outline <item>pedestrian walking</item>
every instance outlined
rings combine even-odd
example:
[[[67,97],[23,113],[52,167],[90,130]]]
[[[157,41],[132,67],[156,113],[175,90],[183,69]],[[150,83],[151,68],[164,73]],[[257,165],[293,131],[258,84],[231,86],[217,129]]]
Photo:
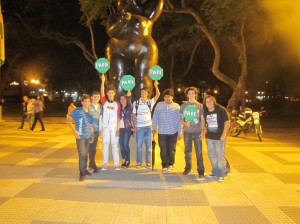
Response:
[[[219,181],[224,181],[224,177],[226,173],[227,169],[226,167],[225,150],[227,133],[230,126],[230,122],[228,113],[226,109],[217,103],[215,98],[210,95],[206,95],[203,102],[204,108],[204,117],[206,125],[206,140],[208,149],[208,153],[212,168],[211,174],[208,175],[208,177],[212,177],[217,176]]]
[[[182,123],[183,123],[184,136],[185,154],[185,163],[186,163],[183,175],[188,175],[191,171],[192,166],[191,162],[192,148],[192,143],[194,143],[195,152],[196,152],[197,163],[197,167],[198,175],[199,179],[204,179],[204,171],[205,171],[203,162],[202,147],[202,139],[204,135],[204,125],[203,108],[202,104],[196,101],[196,97],[198,93],[198,89],[195,87],[189,87],[185,89],[185,94],[188,100],[187,102],[182,105],[180,110]]]
[[[37,121],[39,121],[40,124],[42,129],[41,130],[41,131],[45,131],[45,127],[43,121],[43,116],[44,104],[44,100],[42,94],[41,96],[37,96],[37,98],[34,103],[33,102],[35,114],[33,124],[31,128],[31,131],[34,131]]]
[[[91,175],[92,173],[87,170],[87,162],[89,147],[90,143],[92,143],[94,139],[94,134],[92,116],[88,113],[88,109],[90,104],[90,96],[86,94],[82,94],[81,101],[82,107],[77,107],[67,118],[67,123],[70,128],[75,136],[79,160],[79,181],[84,181],[86,175]],[[76,121],[75,122],[75,128],[73,125],[72,120]]]
[[[105,76],[103,73],[101,76],[101,86],[100,90],[101,96],[101,103],[103,107],[102,124],[102,149],[103,157],[102,170],[107,170],[109,161],[109,145],[111,144],[112,148],[112,152],[114,165],[115,170],[120,170],[119,165],[119,150],[118,146],[119,142],[120,115],[121,108],[120,103],[115,101],[116,90],[113,86],[109,86],[106,91],[107,97],[106,99],[105,95],[105,91],[104,87],[105,83]]]
[[[23,129],[25,120],[27,119],[27,110],[28,100],[28,96],[23,96],[22,107],[22,111],[21,124],[19,128],[17,129]]]
[[[133,103],[133,109],[132,118],[134,129],[133,129],[136,134],[137,160],[137,167],[142,167],[142,149],[143,143],[145,143],[146,149],[145,157],[146,166],[151,166],[150,161],[151,136],[151,127],[152,123],[151,114],[153,108],[160,95],[160,92],[158,86],[158,82],[157,79],[154,83],[156,94],[152,99],[148,99],[149,95],[149,91],[145,87],[141,89],[141,98]]]
[[[172,171],[175,161],[176,146],[177,140],[181,139],[182,131],[182,127],[180,113],[180,107],[178,103],[173,102],[174,91],[171,89],[166,89],[163,93],[164,101],[158,103],[155,108],[153,117],[152,132],[154,136],[157,131],[157,125],[158,127],[158,141],[160,149],[160,155],[162,163],[162,172],[164,173]]]
[[[29,99],[28,98],[27,111],[27,117],[29,124],[29,130],[32,126],[34,118],[34,105],[35,99],[33,98]]]

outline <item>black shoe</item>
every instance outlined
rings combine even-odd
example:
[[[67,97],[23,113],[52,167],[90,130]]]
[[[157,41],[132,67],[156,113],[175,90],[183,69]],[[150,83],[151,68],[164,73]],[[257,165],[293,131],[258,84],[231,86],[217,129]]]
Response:
[[[190,172],[190,170],[184,170],[183,175],[188,175]]]
[[[41,131],[45,131],[45,129],[41,129]]]
[[[131,161],[126,161],[124,164],[125,168],[129,168],[130,162]]]
[[[121,164],[121,168],[126,168],[126,162],[125,161]]]
[[[18,129],[23,129],[23,127],[19,127]]]
[[[199,173],[198,178],[200,180],[205,180],[204,175]]]

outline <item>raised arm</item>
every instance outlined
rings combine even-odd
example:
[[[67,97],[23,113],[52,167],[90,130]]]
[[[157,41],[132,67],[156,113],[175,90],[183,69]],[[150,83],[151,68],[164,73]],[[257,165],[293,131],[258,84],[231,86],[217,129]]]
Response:
[[[160,95],[160,91],[158,87],[158,83],[159,84],[157,80],[155,80],[154,83],[156,94],[154,97],[154,99],[155,103],[158,99]]]
[[[100,91],[101,97],[105,97],[105,86],[104,88],[105,82],[105,74],[102,74],[100,78],[101,78],[101,84]]]

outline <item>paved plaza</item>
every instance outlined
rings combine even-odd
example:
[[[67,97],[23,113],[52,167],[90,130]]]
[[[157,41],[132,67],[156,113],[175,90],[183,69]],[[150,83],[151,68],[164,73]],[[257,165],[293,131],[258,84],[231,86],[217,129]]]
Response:
[[[201,223],[214,224],[237,224],[300,223],[300,157],[299,128],[290,129],[270,128],[265,131],[263,142],[258,142],[256,137],[252,134],[235,138],[229,137],[227,147],[227,157],[231,164],[231,172],[222,183],[207,177],[203,180],[198,180],[194,159],[192,173],[186,177],[182,175],[184,164],[183,141],[178,141],[174,173],[161,174],[159,147],[156,147],[156,156],[155,171],[145,167],[137,169],[133,158],[131,168],[116,171],[111,167],[107,170],[88,176],[84,182],[78,182],[78,158],[74,138],[66,124],[52,122],[45,119],[46,131],[40,133],[39,124],[34,132],[17,129],[19,123],[11,121],[0,123],[0,223],[26,223],[43,224],[72,223],[119,224],[123,223],[144,224],[197,224]],[[204,161],[206,169],[206,176],[210,171],[210,164],[207,157],[206,144],[203,144]],[[99,166],[101,161],[101,150],[98,150],[97,160]],[[136,151],[132,148],[132,159]],[[102,149],[101,140],[98,148]]]

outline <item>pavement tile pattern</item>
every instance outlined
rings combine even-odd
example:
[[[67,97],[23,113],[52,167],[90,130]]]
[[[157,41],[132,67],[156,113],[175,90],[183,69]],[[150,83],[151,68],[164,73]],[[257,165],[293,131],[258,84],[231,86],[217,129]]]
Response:
[[[158,145],[156,146],[155,167],[154,171],[147,167],[135,168],[135,148],[131,149],[132,160],[130,169],[114,170],[111,163],[107,171],[101,171],[86,178],[83,182],[78,182],[78,157],[74,138],[71,132],[65,124],[54,123],[46,124],[46,132],[40,132],[38,128],[34,132],[27,130],[17,130],[18,123],[14,122],[0,123],[0,223],[29,223],[37,224],[102,223],[109,224],[130,223],[181,224],[206,223],[235,224],[300,223],[300,145],[297,141],[291,142],[278,139],[280,131],[273,132],[266,132],[262,143],[257,141],[255,135],[243,136],[236,138],[228,138],[227,149],[227,157],[231,165],[231,172],[221,184],[216,178],[207,178],[211,168],[207,155],[205,140],[203,143],[203,152],[206,171],[205,180],[198,180],[195,166],[196,162],[193,157],[194,166],[191,174],[183,177],[182,172],[184,168],[184,149],[182,140],[177,143],[176,160],[173,172],[163,174],[161,170]],[[100,137],[97,155],[97,162],[100,167],[102,158]],[[296,130],[295,136],[299,136],[300,130]]]

